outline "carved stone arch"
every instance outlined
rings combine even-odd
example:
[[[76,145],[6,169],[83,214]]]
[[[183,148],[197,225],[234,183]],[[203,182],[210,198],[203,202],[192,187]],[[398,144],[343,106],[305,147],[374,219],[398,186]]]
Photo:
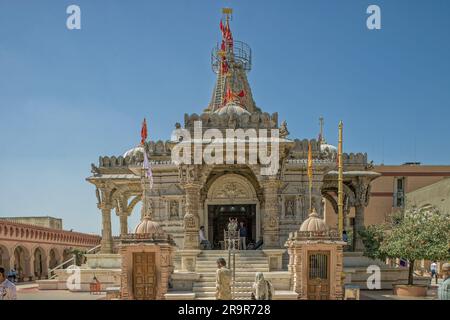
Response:
[[[142,196],[140,195],[136,196],[129,202],[129,203],[127,207],[127,212],[129,212],[131,213],[136,205],[142,200]]]
[[[332,206],[335,213],[338,213],[338,204],[335,198],[330,194],[326,192],[322,192],[322,196],[327,200],[329,201]]]
[[[247,179],[242,176],[238,174],[233,173],[229,173],[222,176],[216,179],[211,185],[208,190],[207,195],[207,199],[210,201],[237,201],[241,200],[258,201],[257,195],[254,187]]]
[[[0,265],[7,269],[8,270],[13,266],[10,266],[11,257],[12,255],[9,249],[4,245],[0,244]]]
[[[325,181],[323,185],[321,190],[323,196],[329,192],[338,192],[338,182],[336,181]],[[350,205],[352,205],[355,203],[356,199],[354,190],[351,187],[344,183],[343,185],[344,197],[347,197]]]

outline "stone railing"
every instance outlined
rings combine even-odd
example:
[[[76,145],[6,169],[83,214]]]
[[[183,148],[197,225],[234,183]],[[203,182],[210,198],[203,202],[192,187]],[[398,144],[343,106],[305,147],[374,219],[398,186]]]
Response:
[[[202,121],[202,129],[215,128],[219,129],[234,128],[240,128],[247,129],[245,128],[266,129],[274,129],[278,128],[278,113],[274,113],[271,115],[265,112],[263,113],[255,112],[250,115],[246,114],[237,115],[235,114],[224,114],[220,115],[216,113],[203,113],[199,115],[195,113],[190,115],[185,113],[184,120],[184,127],[191,132],[193,130],[195,121]]]
[[[5,220],[0,220],[0,240],[8,240],[30,242],[43,243],[62,244],[71,246],[86,247],[90,248],[100,244],[101,237],[94,235],[69,231],[60,230],[13,222]]]
[[[125,243],[138,241],[139,242],[161,242],[174,243],[173,237],[163,232],[159,233],[147,234],[133,234],[135,233],[122,235],[120,237],[120,241]]]
[[[99,168],[111,168],[133,166],[138,166],[143,165],[143,156],[122,157],[122,156],[117,157],[113,156],[109,157],[110,156],[103,156],[99,158]],[[149,160],[150,165],[169,165],[173,164],[171,160]]]
[[[335,163],[336,162],[328,159],[312,159],[312,161],[314,165],[325,164]],[[306,159],[289,159],[286,161],[290,164],[302,164],[306,166],[308,162],[308,160]]]
[[[293,241],[298,241],[319,240],[337,241],[341,241],[343,237],[340,237],[339,232],[335,230],[329,230],[325,231],[302,231],[290,232],[288,240]]]

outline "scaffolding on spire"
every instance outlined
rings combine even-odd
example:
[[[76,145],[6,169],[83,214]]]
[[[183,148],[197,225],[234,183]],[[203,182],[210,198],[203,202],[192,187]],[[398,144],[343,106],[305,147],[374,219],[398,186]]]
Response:
[[[221,33],[221,41],[212,49],[211,56],[211,65],[213,72],[217,74],[217,81],[214,90],[212,99],[210,104],[206,110],[212,112],[219,110],[231,101],[237,101],[245,109],[250,112],[255,112],[256,106],[252,97],[246,74],[252,69],[252,52],[250,46],[244,42],[235,40],[231,28],[230,23],[233,11],[230,7],[222,10],[223,15],[220,21],[219,26]]]

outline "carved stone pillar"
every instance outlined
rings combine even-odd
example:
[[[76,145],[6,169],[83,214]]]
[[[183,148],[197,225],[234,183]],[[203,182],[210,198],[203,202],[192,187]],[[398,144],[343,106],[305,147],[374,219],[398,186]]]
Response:
[[[364,245],[360,236],[359,232],[364,229],[364,211],[366,206],[368,205],[370,188],[370,182],[366,179],[362,178],[358,178],[355,187],[355,219],[354,226],[353,243],[353,247],[355,252],[360,252],[364,251]]]
[[[300,215],[301,217],[301,199],[300,195],[296,195],[295,198],[295,217],[297,220]]]
[[[198,216],[200,200],[200,193],[201,185],[198,183],[186,183],[184,187],[186,195],[186,213],[184,217],[184,249],[199,249],[199,216]]]
[[[278,201],[278,190],[280,182],[274,177],[270,177],[262,183],[264,195],[264,207],[263,232],[263,236],[264,248],[280,248],[279,237],[279,222]]]
[[[356,205],[355,208],[354,232],[353,239],[353,243],[354,251],[356,252],[360,252],[364,251],[364,245],[361,238],[359,234],[360,231],[364,229],[364,206],[362,205]]]
[[[128,214],[126,211],[119,216],[120,222],[120,234],[128,234]]]
[[[113,253],[113,241],[112,237],[111,216],[111,211],[112,207],[109,205],[102,205],[101,209],[102,215],[102,232],[101,249],[101,253],[103,253],[108,254]]]
[[[128,216],[130,215],[130,211],[128,209],[128,197],[125,195],[121,195],[117,201],[116,215],[119,216],[120,226],[120,233],[121,235],[128,234]]]
[[[113,209],[111,188],[105,184],[103,184],[96,189],[97,207],[101,210],[102,216],[102,231],[101,248],[100,253],[108,254],[113,253],[113,241],[112,237],[111,216],[111,210]]]

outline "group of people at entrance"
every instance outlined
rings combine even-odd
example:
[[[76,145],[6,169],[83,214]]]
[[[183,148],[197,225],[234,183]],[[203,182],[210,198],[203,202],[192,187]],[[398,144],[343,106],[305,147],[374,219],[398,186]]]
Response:
[[[220,258],[217,260],[216,285],[216,300],[231,300],[233,299],[231,286],[232,282],[232,273],[230,269],[226,267],[226,262],[224,258]],[[255,277],[255,281],[252,287],[251,300],[272,300],[273,296],[273,287],[270,281],[266,280],[262,272],[257,272]]]
[[[238,223],[237,218],[230,218],[228,223],[227,228],[228,233],[235,233],[236,237],[239,238],[239,249],[243,250],[247,250],[247,242],[248,232],[244,222],[242,221]],[[212,245],[210,241],[206,238],[205,234],[205,230],[204,226],[200,226],[199,235],[200,247],[203,249],[212,249]]]

